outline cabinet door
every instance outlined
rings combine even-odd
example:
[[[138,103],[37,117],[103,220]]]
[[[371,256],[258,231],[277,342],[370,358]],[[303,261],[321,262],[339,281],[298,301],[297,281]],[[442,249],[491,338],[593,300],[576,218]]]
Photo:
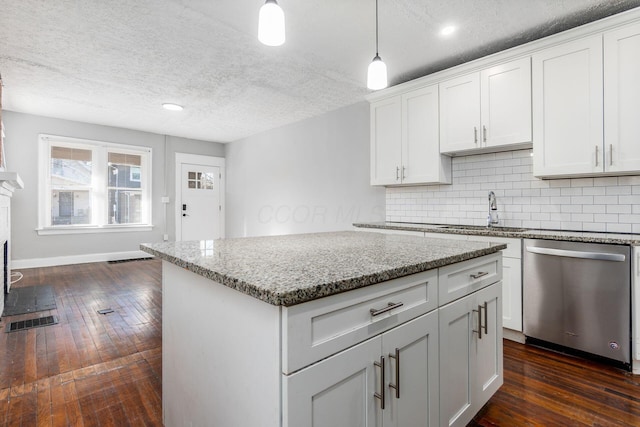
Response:
[[[371,166],[371,185],[388,185],[400,183],[401,149],[401,140],[402,136],[401,123],[401,97],[399,96],[372,103],[370,107],[370,130],[371,134],[370,138],[371,144],[370,148]]]
[[[503,327],[522,332],[522,261],[518,258],[511,258],[503,257],[503,275],[502,284],[503,310]]]
[[[428,87],[413,91],[402,96],[402,118],[403,122],[402,131],[402,183],[407,184],[432,183],[438,182],[442,183],[451,182],[450,173],[450,157],[445,157],[441,159],[439,141],[439,118],[438,85]]]
[[[604,34],[604,112],[605,170],[613,172],[625,172],[640,171],[640,122],[639,118],[640,104],[640,24],[636,23]]]
[[[384,427],[422,426],[439,426],[439,391],[438,312],[435,310],[409,322],[383,335],[383,354],[387,359],[387,384],[386,388],[388,404],[383,412],[383,423]]]
[[[449,153],[479,148],[480,104],[480,73],[473,73],[444,82],[439,84],[440,94],[440,152]]]
[[[502,296],[501,281],[494,284],[475,293],[476,306],[482,307],[481,312],[482,335],[477,334],[476,375],[476,386],[473,396],[473,414],[477,413],[503,383],[503,359],[502,322]]]
[[[379,392],[381,385],[381,369],[373,365],[380,357],[382,337],[378,336],[346,350],[289,376],[283,376],[283,426],[291,427],[381,427],[382,423],[379,400],[374,397],[374,393]]]
[[[475,414],[472,402],[475,386],[475,374],[476,368],[474,331],[477,331],[479,316],[476,307],[474,293],[444,306],[439,309],[440,359],[440,410],[441,426],[466,426]]]
[[[532,138],[531,105],[531,67],[530,58],[523,59],[492,67],[481,72],[481,97],[482,143],[483,147],[496,147],[530,143]]]
[[[603,91],[602,58],[602,37],[598,35],[559,45],[536,53],[532,58],[533,118],[533,151],[534,155],[533,172],[534,176],[566,176],[603,172]]]

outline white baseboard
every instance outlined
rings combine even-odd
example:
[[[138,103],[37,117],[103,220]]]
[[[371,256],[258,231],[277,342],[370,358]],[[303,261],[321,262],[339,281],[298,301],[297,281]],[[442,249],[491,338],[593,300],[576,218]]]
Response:
[[[503,328],[503,338],[523,344],[525,343],[526,336],[521,332],[505,328]]]
[[[131,259],[146,258],[153,256],[143,251],[136,251],[119,252],[107,253],[103,253],[75,255],[55,257],[39,258],[11,260],[11,269],[16,270],[30,268],[57,266],[75,264],[112,261]]]

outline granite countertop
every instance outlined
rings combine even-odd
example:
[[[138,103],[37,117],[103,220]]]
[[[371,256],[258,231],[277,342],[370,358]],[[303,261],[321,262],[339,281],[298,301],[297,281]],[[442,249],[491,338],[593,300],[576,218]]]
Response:
[[[439,239],[429,239],[413,236],[346,231],[322,233],[199,241],[154,243],[140,245],[142,250],[195,273],[271,304],[289,306],[327,296],[497,252],[507,245]]]
[[[614,233],[588,232],[574,231],[530,229],[507,227],[490,227],[441,224],[427,224],[392,222],[373,222],[371,223],[354,223],[354,227],[363,228],[397,230],[453,234],[474,235],[513,238],[525,238],[582,242],[593,243],[618,244],[640,246],[640,234]]]

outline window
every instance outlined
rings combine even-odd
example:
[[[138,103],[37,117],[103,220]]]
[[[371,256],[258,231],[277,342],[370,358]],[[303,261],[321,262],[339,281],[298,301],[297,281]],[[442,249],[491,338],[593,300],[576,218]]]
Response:
[[[57,232],[100,231],[115,230],[119,228],[151,227],[151,149],[147,147],[132,146],[46,135],[40,135],[40,170],[39,193],[40,197],[39,232],[53,231]]]

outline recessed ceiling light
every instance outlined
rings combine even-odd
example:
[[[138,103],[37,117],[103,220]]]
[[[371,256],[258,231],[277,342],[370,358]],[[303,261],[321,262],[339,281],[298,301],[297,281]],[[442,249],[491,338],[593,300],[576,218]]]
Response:
[[[163,103],[162,106],[164,109],[172,111],[182,111],[183,109],[183,107],[177,104],[169,103]]]
[[[448,36],[452,34],[456,31],[457,28],[453,25],[447,25],[441,29],[440,34],[444,36]]]

